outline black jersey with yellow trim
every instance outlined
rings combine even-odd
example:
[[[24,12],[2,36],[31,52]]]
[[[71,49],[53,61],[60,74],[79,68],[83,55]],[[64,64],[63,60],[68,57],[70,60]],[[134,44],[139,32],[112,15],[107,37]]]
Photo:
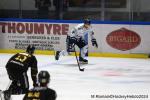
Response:
[[[23,99],[24,100],[56,100],[57,95],[55,91],[54,90],[47,87],[34,87],[34,88],[28,91],[25,95]]]

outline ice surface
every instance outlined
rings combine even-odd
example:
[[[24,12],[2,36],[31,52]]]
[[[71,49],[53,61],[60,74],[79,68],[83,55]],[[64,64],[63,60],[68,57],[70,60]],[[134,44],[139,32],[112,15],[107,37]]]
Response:
[[[89,63],[90,64],[82,65],[81,64],[81,68],[85,68],[84,72],[79,71],[77,65],[75,56],[71,56],[61,57],[59,61],[55,61],[54,56],[46,55],[36,55],[38,61],[38,65],[39,71],[42,70],[48,70],[51,76],[51,81],[49,85],[49,87],[55,90],[56,90],[57,94],[58,95],[57,100],[150,100],[150,60],[148,59],[141,59],[121,58],[114,58],[92,57],[88,57]],[[0,54],[0,89],[5,90],[8,86],[9,81],[5,68],[6,63],[8,60],[12,55],[13,54]],[[112,97],[113,96],[111,95],[123,96],[132,95],[140,97],[146,97],[144,98],[121,98],[117,97],[119,98]],[[23,95],[13,95],[12,98],[14,100],[22,100]],[[32,81],[30,75],[30,70],[29,68],[28,74],[29,76],[30,88],[32,88]],[[111,97],[107,98],[101,98],[102,95],[110,95]],[[140,95],[145,95],[143,96]]]

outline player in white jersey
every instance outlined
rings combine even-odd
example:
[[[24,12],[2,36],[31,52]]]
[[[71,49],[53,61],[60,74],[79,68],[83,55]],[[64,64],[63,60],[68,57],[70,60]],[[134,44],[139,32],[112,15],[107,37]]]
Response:
[[[60,59],[58,58],[62,55],[64,56],[70,54],[70,52],[74,52],[75,48],[74,46],[76,45],[80,48],[79,61],[83,63],[88,63],[88,61],[89,60],[85,59],[85,56],[88,51],[88,37],[90,34],[92,45],[95,46],[97,49],[98,47],[98,45],[95,38],[94,37],[94,33],[91,25],[91,21],[89,19],[85,19],[84,22],[85,23],[79,24],[72,29],[70,33],[70,34],[67,35],[66,42],[67,46],[67,50],[59,51],[56,52],[55,59],[58,60]]]

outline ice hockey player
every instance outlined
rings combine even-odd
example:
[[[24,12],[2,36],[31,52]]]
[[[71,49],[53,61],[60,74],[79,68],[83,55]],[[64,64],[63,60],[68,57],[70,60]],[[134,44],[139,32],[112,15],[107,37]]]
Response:
[[[88,37],[90,34],[92,45],[95,46],[97,49],[98,47],[98,45],[96,40],[94,36],[94,33],[92,29],[91,22],[89,19],[85,19],[84,22],[84,23],[79,24],[73,28],[71,32],[69,32],[71,33],[67,35],[66,42],[67,47],[66,50],[60,51],[56,51],[55,59],[58,60],[59,60],[59,58],[61,55],[66,56],[64,55],[68,55],[71,53],[69,52],[74,52],[74,48],[76,48],[73,46],[77,45],[78,46],[80,50],[79,59],[80,63],[88,63],[88,61],[89,60],[85,59],[86,54],[88,51]]]
[[[35,56],[33,55],[35,50],[35,47],[30,45],[29,45],[26,50],[26,52],[20,53],[15,54],[15,55],[10,58],[6,65],[6,69],[10,80],[12,81],[7,91],[9,91],[11,95],[12,94],[24,94],[28,91],[29,87],[29,85],[27,73],[29,66],[31,69],[31,76],[33,81],[33,85],[34,87],[38,85],[37,82],[37,75],[38,71],[37,64],[37,60]]]
[[[35,87],[28,91],[25,95],[23,99],[24,100],[56,100],[57,95],[55,91],[55,90],[48,88],[48,84],[50,81],[50,73],[49,75],[48,71],[40,71],[38,75],[38,79],[39,85],[38,87]]]

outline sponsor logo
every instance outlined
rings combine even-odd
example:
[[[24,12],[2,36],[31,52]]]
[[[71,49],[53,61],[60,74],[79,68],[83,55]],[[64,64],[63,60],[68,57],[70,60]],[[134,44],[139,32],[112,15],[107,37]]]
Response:
[[[0,27],[2,27],[2,33],[12,33],[27,34],[31,35],[32,34],[39,34],[37,35],[41,34],[46,35],[44,34],[51,35],[67,35],[67,34],[69,30],[69,24],[59,24],[43,23],[29,23],[25,22],[27,23],[19,22],[21,23],[10,22],[6,23],[8,22],[0,22]]]
[[[109,45],[114,48],[120,50],[124,51],[129,50],[130,50],[137,47],[141,42],[141,39],[139,35],[135,32],[131,30],[129,30],[125,28],[123,28],[113,31],[107,35],[106,40]]]

